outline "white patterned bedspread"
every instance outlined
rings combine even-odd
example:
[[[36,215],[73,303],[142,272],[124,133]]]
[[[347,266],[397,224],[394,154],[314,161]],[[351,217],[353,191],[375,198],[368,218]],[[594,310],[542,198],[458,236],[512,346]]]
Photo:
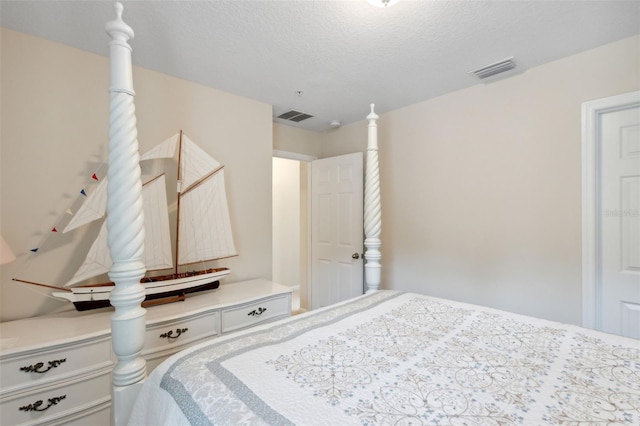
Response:
[[[173,357],[155,370],[144,386],[134,408],[131,424],[307,425],[392,424],[430,425],[567,424],[619,424],[640,425],[640,341],[490,309],[415,294],[382,291],[325,309],[297,316],[265,326],[211,340]]]

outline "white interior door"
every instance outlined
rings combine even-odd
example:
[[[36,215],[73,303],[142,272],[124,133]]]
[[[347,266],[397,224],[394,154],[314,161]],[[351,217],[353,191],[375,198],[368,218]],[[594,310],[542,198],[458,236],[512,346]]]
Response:
[[[600,255],[600,293],[601,329],[608,332],[640,338],[640,105],[637,104],[599,114],[600,186],[600,213],[599,217]]]
[[[315,309],[363,294],[363,153],[356,153],[312,161],[311,206],[311,308]]]

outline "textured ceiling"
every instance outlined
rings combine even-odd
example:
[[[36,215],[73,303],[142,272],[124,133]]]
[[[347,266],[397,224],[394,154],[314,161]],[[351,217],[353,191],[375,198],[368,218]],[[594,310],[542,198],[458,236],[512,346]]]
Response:
[[[382,113],[476,84],[483,84],[467,73],[472,70],[511,56],[515,57],[518,72],[572,54],[640,33],[640,1],[430,1],[404,0],[386,9],[372,7],[364,0],[334,1],[124,1],[124,19],[134,30],[137,36],[132,40],[134,64],[271,104],[276,116],[290,108],[311,114],[315,117],[292,125],[314,131],[328,130],[330,121],[337,120],[344,124],[363,119],[369,111],[368,104],[375,103],[377,112]],[[1,0],[0,17],[2,26],[106,56],[108,52],[108,38],[103,25],[115,16],[112,1],[9,1]]]

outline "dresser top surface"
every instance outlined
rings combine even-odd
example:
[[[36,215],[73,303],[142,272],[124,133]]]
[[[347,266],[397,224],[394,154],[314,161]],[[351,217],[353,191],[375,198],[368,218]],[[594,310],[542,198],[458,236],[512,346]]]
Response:
[[[20,352],[59,344],[63,345],[85,339],[93,339],[111,335],[110,317],[114,311],[112,307],[99,310],[79,312],[71,311],[0,323],[0,358]],[[175,319],[208,311],[249,302],[263,298],[292,292],[292,288],[263,279],[256,279],[241,282],[221,284],[218,289],[191,295],[184,301],[155,306],[147,308],[146,317],[147,324]]]

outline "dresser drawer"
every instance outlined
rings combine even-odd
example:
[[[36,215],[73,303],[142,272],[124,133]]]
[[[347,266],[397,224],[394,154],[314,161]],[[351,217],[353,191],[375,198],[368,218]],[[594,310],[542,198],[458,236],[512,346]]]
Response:
[[[110,390],[110,374],[108,370],[93,376],[86,376],[62,383],[58,386],[53,386],[44,390],[5,399],[0,403],[0,425],[26,425],[58,423],[63,420],[81,416],[91,411],[91,407],[102,407],[109,406],[111,401]]]
[[[84,343],[74,342],[73,346],[62,346],[43,351],[24,352],[15,356],[3,358],[0,362],[0,369],[2,373],[1,382],[0,398],[27,389],[31,391],[47,385],[54,381],[67,379],[76,376],[91,373],[103,368],[110,368],[113,364],[111,357],[111,342],[109,336],[100,339],[89,340]]]
[[[227,333],[232,331],[288,316],[290,315],[291,307],[291,299],[290,292],[273,297],[259,300],[227,309],[222,309],[222,333]]]
[[[67,417],[62,418],[53,422],[48,422],[46,426],[111,426],[111,401],[106,402],[84,411],[79,412]]]
[[[182,350],[190,347],[199,343],[203,342],[212,337],[216,335],[208,337],[203,337],[202,339],[191,341],[187,344],[174,345],[161,350],[155,352],[143,353],[146,363],[146,371],[148,375],[159,365],[165,360],[172,355]]]
[[[159,356],[165,356],[174,353],[183,348],[207,337],[218,335],[220,331],[219,311],[216,310],[177,319],[147,324],[143,356],[150,359],[150,355],[156,354]]]

